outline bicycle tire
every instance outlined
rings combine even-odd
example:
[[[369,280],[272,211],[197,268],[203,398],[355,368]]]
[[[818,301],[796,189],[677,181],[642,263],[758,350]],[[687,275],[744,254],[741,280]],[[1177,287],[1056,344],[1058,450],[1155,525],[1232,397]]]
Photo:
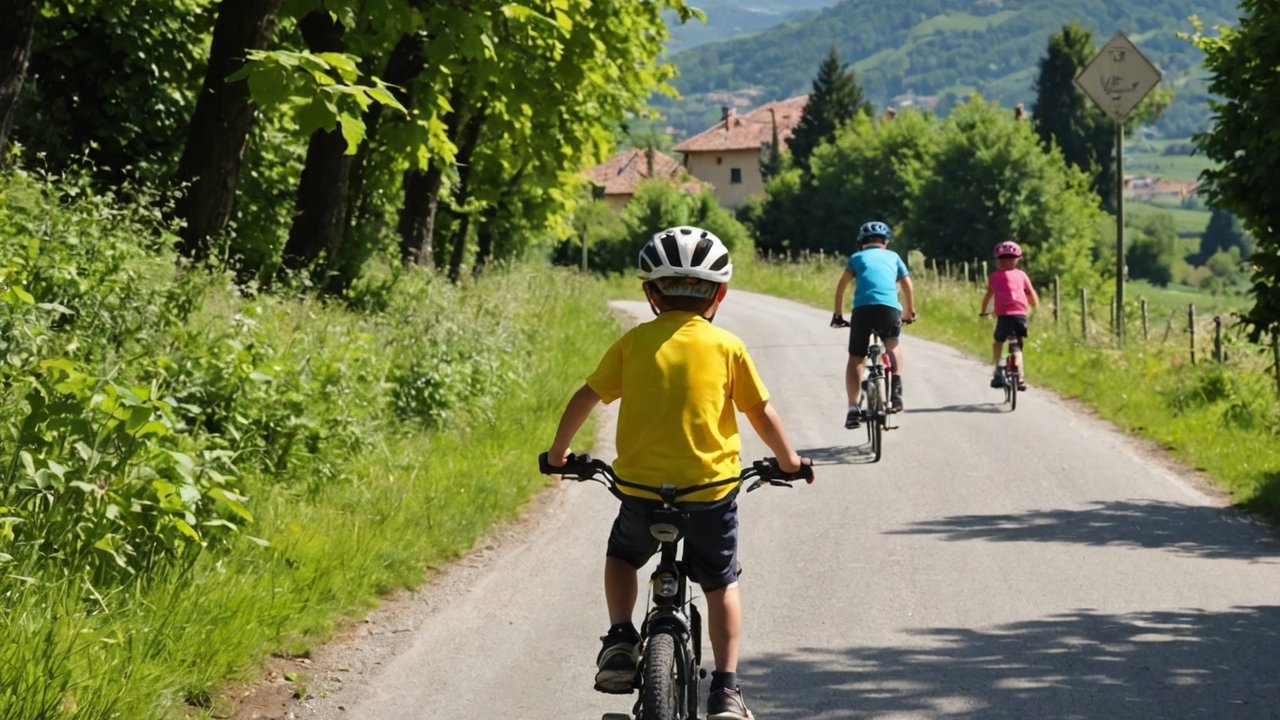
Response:
[[[677,661],[677,638],[667,631],[659,631],[649,637],[645,647],[643,682],[641,689],[641,720],[682,720],[682,692]]]
[[[1008,386],[1008,393],[1010,408],[1011,412],[1017,409],[1018,383],[1021,382],[1020,377],[1015,373],[1010,379]]]
[[[873,462],[879,462],[882,455],[882,436],[883,432],[882,423],[884,416],[884,399],[882,395],[881,381],[875,379],[869,383],[866,394],[868,414],[867,420],[868,434],[873,456]]]

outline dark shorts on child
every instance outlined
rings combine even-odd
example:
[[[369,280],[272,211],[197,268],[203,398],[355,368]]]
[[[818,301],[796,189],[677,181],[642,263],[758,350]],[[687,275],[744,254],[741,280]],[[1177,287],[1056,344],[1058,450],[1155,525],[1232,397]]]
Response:
[[[684,522],[683,557],[690,580],[700,584],[704,592],[716,590],[737,581],[741,568],[737,560],[738,530],[737,504],[735,499],[717,507],[691,512]],[[608,543],[607,556],[618,558],[639,569],[657,552],[659,544],[650,532],[650,514],[653,509],[661,507],[660,503],[637,498],[621,501],[619,512],[613,524]]]
[[[1028,334],[1028,318],[1024,315],[1005,315],[997,317],[995,329],[993,337],[996,342],[1003,342],[1012,337],[1026,338]]]
[[[896,339],[900,336],[902,327],[901,310],[888,305],[867,305],[853,308],[851,315],[848,351],[852,357],[867,357],[871,330],[875,330],[882,340]]]

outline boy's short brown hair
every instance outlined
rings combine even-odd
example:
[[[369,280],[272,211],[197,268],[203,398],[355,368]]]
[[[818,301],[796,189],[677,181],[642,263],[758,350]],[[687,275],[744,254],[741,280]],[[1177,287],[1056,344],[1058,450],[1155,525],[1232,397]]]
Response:
[[[648,281],[644,284],[652,291],[654,300],[660,311],[676,310],[700,313],[709,308],[714,301],[721,284],[704,279],[688,277],[664,277]]]

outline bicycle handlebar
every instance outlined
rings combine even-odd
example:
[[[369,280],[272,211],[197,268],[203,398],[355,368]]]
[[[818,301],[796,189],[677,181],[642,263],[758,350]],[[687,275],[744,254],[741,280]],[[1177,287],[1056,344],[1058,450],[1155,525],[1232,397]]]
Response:
[[[561,478],[581,481],[592,480],[601,482],[612,489],[620,485],[638,488],[657,495],[660,489],[628,483],[620,479],[609,463],[586,454],[570,454],[564,466],[557,467],[550,465],[547,452],[539,454],[539,469],[542,474],[559,474]],[[816,478],[811,464],[802,464],[798,471],[789,473],[781,470],[775,457],[768,457],[754,462],[742,471],[734,483],[739,484],[754,480],[747,488],[748,493],[766,484],[789,487],[791,482],[802,479],[811,484]],[[703,485],[680,489],[692,492],[705,489],[711,485]]]

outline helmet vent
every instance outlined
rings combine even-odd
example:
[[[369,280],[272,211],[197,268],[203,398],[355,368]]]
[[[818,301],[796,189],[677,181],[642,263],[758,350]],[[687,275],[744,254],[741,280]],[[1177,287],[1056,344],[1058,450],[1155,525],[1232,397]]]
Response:
[[[698,267],[703,263],[713,246],[711,240],[704,235],[699,241],[691,258],[690,264],[694,267]]]
[[[666,234],[661,239],[664,254],[666,255],[669,265],[673,267],[681,267],[682,265],[678,241],[674,234]]]
[[[645,246],[642,251],[640,259],[647,266],[646,271],[651,272],[661,265],[661,259],[658,253],[656,246],[650,244]]]
[[[729,256],[725,254],[716,259],[711,265],[709,270],[717,271],[722,269],[729,264]]]

